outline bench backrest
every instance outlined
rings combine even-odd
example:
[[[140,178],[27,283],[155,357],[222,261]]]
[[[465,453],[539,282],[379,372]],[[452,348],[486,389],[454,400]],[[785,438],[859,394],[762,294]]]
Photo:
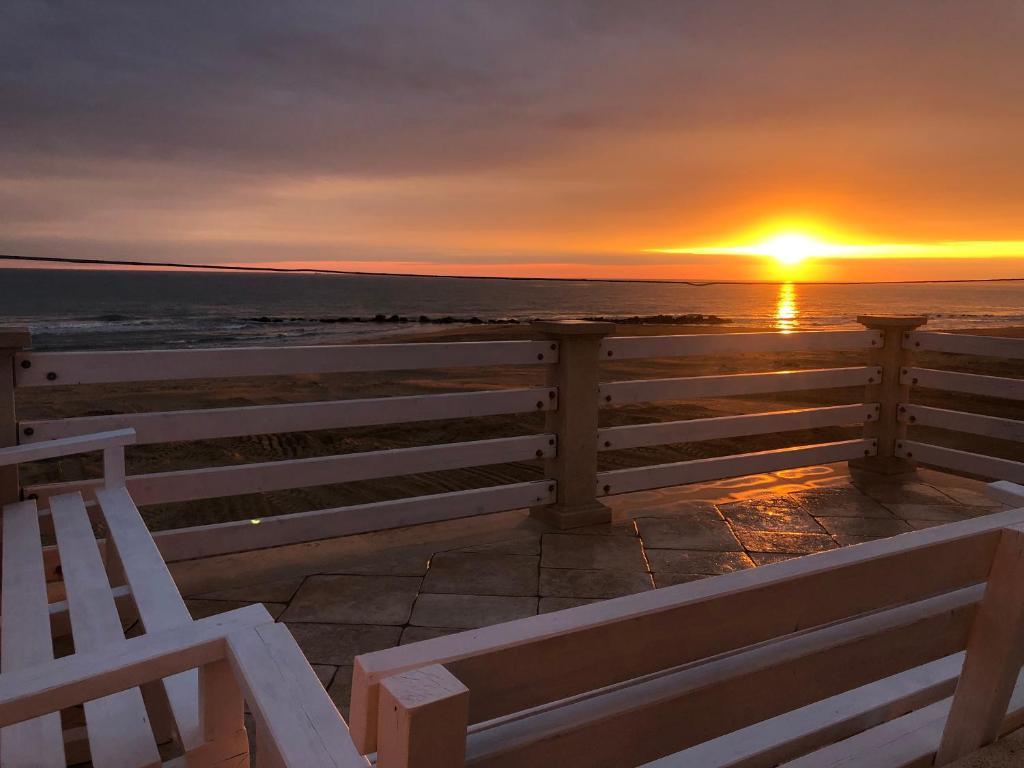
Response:
[[[708,579],[359,656],[355,661],[350,721],[354,740],[362,752],[394,750],[396,737],[414,744],[418,727],[439,728],[429,710],[448,711],[446,723],[463,710],[461,725],[451,729],[464,750],[466,727],[558,702],[563,718],[546,752],[534,726],[531,733],[517,733],[514,722],[490,738],[506,739],[505,758],[521,747],[523,762],[584,754],[594,743],[615,751],[615,733],[629,734],[629,744],[646,743],[651,755],[631,755],[636,764],[970,648],[961,688],[973,686],[975,660],[982,665],[981,677],[1010,680],[1014,661],[1005,650],[996,672],[970,646],[996,642],[990,637],[979,640],[980,621],[997,598],[1004,616],[1012,599],[985,585],[997,559],[1013,571],[1013,549],[1023,541],[1024,509],[1010,511]],[[1003,622],[992,622],[988,635],[1017,631]],[[979,697],[994,698],[978,689],[965,700],[977,712]],[[959,742],[978,740],[977,727]],[[596,698],[590,693],[611,686]],[[460,748],[453,734],[451,750]]]

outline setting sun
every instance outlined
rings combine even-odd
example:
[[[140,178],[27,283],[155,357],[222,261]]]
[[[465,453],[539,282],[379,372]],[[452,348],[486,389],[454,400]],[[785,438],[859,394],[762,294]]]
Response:
[[[787,233],[778,235],[751,247],[751,251],[759,252],[763,255],[772,257],[782,265],[790,266],[798,264],[808,257],[826,253],[829,249],[828,245],[804,234],[796,233]]]

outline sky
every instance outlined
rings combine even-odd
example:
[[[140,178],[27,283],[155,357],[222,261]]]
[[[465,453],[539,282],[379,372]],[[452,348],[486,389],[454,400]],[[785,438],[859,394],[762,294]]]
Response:
[[[0,252],[40,256],[186,261],[424,273],[599,278],[869,280],[1024,276],[1024,7],[1020,0],[856,0],[580,1],[238,2],[41,2],[6,0],[0,7]],[[802,242],[797,254],[775,251],[780,240]]]

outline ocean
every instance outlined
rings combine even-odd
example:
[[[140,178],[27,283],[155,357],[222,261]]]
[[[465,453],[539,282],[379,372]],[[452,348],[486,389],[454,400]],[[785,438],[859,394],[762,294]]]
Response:
[[[510,280],[250,273],[0,269],[0,324],[30,326],[36,350],[128,349],[336,343],[437,328],[444,317],[450,325],[559,317],[685,315],[714,315],[738,327],[820,330],[857,327],[855,317],[861,314],[927,314],[930,328],[977,328],[1024,325],[1024,282],[983,283],[848,285],[755,285],[721,284],[707,286],[661,283],[611,283],[576,281]],[[356,322],[339,318],[373,318],[382,314],[382,322]]]

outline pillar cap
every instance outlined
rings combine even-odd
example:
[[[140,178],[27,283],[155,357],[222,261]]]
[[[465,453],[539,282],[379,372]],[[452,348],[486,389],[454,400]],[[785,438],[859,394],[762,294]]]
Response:
[[[857,322],[868,327],[873,329],[890,328],[915,328],[925,324],[929,321],[927,316],[899,316],[877,315],[862,315],[857,317]]]
[[[31,336],[29,328],[25,327],[0,327],[0,349],[10,350],[11,349],[23,349],[29,347],[31,343]]]
[[[538,320],[530,324],[534,329],[550,335],[578,335],[604,336],[614,332],[616,328],[615,323],[580,320]]]

